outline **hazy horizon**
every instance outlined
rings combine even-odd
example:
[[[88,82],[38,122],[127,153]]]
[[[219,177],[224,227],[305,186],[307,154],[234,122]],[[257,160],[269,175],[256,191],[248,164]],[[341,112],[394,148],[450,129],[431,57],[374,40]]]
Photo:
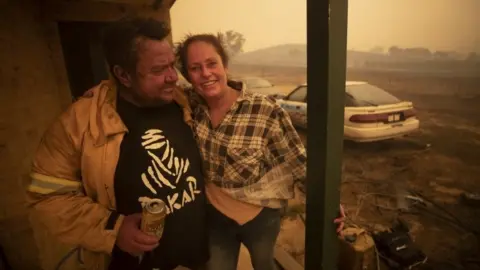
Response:
[[[349,0],[348,49],[367,51],[377,46],[383,47],[386,51],[390,46],[409,47],[426,47],[433,51],[457,51],[463,53],[474,51],[480,53],[480,19],[476,13],[480,8],[480,0],[425,0],[421,1],[407,0],[393,2],[382,0]],[[234,30],[243,34],[246,39],[244,50],[246,52],[283,44],[306,44],[306,1],[264,0],[259,1],[249,0],[239,1],[203,0],[201,5],[194,6],[187,0],[177,0],[171,10],[173,42],[178,42],[186,33],[214,33],[219,31]]]

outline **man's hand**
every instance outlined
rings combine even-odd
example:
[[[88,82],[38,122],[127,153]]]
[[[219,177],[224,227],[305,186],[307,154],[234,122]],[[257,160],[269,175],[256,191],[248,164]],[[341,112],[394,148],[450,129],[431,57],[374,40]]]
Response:
[[[346,215],[345,216],[345,211],[342,205],[340,204],[339,218],[338,216],[334,221],[334,223],[338,225],[337,228],[337,234],[341,235],[342,231],[344,227],[344,222]]]
[[[121,250],[130,254],[134,256],[138,256],[145,252],[155,249],[158,245],[159,238],[149,235],[145,233],[140,230],[140,226],[142,215],[140,214],[133,214],[125,217],[117,235],[116,244]]]

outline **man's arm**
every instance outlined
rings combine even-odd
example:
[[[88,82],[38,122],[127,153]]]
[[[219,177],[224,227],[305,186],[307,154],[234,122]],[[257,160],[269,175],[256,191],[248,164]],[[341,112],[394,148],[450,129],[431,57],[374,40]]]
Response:
[[[31,210],[35,212],[41,223],[47,227],[49,231],[61,241],[68,244],[79,245],[91,251],[110,253],[113,248],[119,228],[124,217],[95,202],[85,195],[80,175],[80,142],[73,138],[83,138],[79,134],[83,132],[74,122],[72,112],[67,112],[46,131],[40,143],[34,158],[30,184],[27,191],[27,202]]]

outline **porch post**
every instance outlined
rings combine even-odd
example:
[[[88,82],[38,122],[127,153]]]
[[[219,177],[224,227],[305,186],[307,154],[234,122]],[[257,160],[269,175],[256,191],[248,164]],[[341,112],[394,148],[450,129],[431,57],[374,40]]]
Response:
[[[308,57],[307,68],[308,96],[307,94],[308,136],[307,154],[308,158],[307,169],[307,185],[305,270],[330,270],[337,269],[338,242],[333,221],[338,214],[339,208],[339,190],[341,179],[341,170],[343,147],[344,99],[346,72],[347,18],[348,10],[348,0],[331,0],[327,1],[307,0],[307,53]]]

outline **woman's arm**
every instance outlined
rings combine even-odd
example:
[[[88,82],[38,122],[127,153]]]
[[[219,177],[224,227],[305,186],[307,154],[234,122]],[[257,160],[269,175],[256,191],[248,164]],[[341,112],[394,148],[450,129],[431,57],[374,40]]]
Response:
[[[294,128],[290,118],[287,112],[279,106],[275,104],[271,117],[273,121],[268,137],[267,147],[274,161],[274,166],[281,166],[283,171],[291,172],[294,181],[300,184],[302,190],[304,190],[306,175],[306,165],[307,157],[305,148],[295,128]]]

